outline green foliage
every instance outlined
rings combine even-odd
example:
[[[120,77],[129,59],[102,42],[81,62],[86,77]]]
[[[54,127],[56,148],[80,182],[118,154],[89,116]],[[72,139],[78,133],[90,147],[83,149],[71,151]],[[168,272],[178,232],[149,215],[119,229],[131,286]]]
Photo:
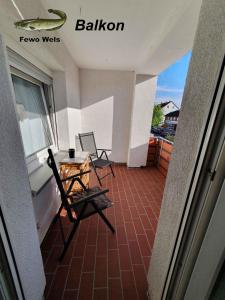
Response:
[[[157,127],[163,120],[163,114],[162,109],[160,105],[154,105],[153,114],[152,122],[152,126],[155,127],[155,126]]]

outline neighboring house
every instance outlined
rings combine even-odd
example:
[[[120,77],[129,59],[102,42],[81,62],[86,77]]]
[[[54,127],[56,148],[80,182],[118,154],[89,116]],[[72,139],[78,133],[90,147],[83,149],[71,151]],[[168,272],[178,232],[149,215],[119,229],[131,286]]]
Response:
[[[165,120],[165,116],[171,112],[178,110],[179,110],[179,107],[172,101],[168,101],[166,102],[160,103],[160,105],[162,109],[163,115],[164,115],[162,123],[163,124]]]
[[[171,112],[165,115],[165,122],[164,122],[167,128],[168,127],[169,127],[175,130],[176,130],[177,124],[178,124],[179,112],[181,111],[177,110],[172,112]]]

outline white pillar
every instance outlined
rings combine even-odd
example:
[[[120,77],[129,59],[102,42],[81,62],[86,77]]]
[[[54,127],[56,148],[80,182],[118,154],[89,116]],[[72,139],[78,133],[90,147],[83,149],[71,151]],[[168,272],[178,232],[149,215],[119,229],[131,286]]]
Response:
[[[133,106],[132,111],[130,131],[130,140],[128,152],[128,167],[136,167],[145,166],[147,161],[148,145],[149,138],[150,134],[152,115],[155,97],[157,81],[157,77],[155,76],[138,74],[136,77],[136,81],[134,89]]]

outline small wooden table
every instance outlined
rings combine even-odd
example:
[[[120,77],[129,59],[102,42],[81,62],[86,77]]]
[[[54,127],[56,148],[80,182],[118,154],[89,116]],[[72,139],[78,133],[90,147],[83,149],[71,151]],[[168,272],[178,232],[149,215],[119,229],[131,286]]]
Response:
[[[82,172],[89,170],[89,153],[87,152],[77,152],[76,150],[75,154],[75,158],[70,159],[72,158],[67,157],[62,160],[59,162],[60,166],[60,174],[62,179],[73,175]],[[89,185],[89,172],[88,174],[82,175],[80,178],[86,187],[90,186]],[[76,180],[75,182],[72,189],[71,188],[71,192],[75,192],[82,191],[82,187],[80,185]],[[63,183],[65,191],[66,190],[67,190],[71,181],[72,180],[70,180]]]

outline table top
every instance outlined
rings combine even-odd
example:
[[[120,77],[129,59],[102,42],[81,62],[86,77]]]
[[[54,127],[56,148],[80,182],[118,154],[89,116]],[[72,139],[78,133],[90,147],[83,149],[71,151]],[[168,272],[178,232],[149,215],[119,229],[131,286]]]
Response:
[[[88,152],[84,152],[83,150],[83,152],[75,151],[75,158],[69,158],[69,153],[68,155],[58,162],[61,164],[73,164],[80,165],[84,163],[88,158],[89,154]]]

